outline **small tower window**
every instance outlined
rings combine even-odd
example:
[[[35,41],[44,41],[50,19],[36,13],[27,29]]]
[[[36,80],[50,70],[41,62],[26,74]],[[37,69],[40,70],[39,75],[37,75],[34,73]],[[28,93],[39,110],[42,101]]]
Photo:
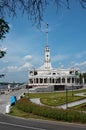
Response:
[[[56,75],[56,73],[53,73],[53,75]]]

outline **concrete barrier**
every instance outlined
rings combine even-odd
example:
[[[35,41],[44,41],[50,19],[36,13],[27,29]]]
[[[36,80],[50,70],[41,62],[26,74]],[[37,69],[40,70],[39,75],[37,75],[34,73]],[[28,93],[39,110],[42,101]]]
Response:
[[[10,105],[6,105],[6,114],[10,113]]]

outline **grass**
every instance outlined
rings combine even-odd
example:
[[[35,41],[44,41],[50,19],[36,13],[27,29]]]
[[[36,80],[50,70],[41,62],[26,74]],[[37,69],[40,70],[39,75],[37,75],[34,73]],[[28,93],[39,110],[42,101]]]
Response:
[[[82,112],[74,110],[70,110],[69,108],[69,110],[65,110],[56,108],[52,108],[47,106],[42,106],[32,103],[27,99],[29,98],[23,98],[19,100],[16,104],[11,110],[11,114],[14,115],[23,117],[28,118],[33,118],[31,117],[38,118],[46,119],[55,120],[62,121],[82,123],[86,123],[86,114]]]
[[[51,98],[47,97],[49,98],[41,98],[41,102],[44,104],[51,106],[58,106],[66,103],[66,96],[60,96],[62,97],[53,98],[49,97]],[[68,96],[68,102],[71,102],[76,101],[81,99],[81,97],[75,96],[71,97],[73,96]]]
[[[26,95],[30,97],[28,98],[40,98],[41,102],[46,105],[52,106],[56,106],[61,105],[66,103],[66,92],[53,92],[49,93],[30,93]],[[75,96],[74,94],[79,93],[83,93],[84,92],[85,94],[86,90],[86,89],[84,90],[79,90],[73,91],[73,92],[72,94],[72,91],[68,91],[68,102],[72,102],[86,98],[86,95],[82,96],[84,97],[79,96]],[[73,94],[73,96],[71,95]]]
[[[65,103],[66,99],[66,93],[64,92],[53,92],[51,93],[32,93],[26,94],[24,98],[20,99],[16,104],[16,105],[12,107],[10,114],[13,115],[22,117],[27,118],[45,119],[53,120],[64,121],[73,122],[86,123],[86,114],[82,112],[79,111],[86,111],[86,103],[84,104],[73,107],[70,109],[66,110],[49,107],[51,106],[55,106],[60,105]],[[86,93],[86,89],[84,90],[78,90],[73,92],[73,97],[72,95],[72,91],[68,91],[68,101],[70,102],[82,99],[82,98],[86,98],[86,95],[83,96],[85,97],[74,96],[74,94],[79,93],[84,93],[82,92]],[[28,99],[29,98],[40,98],[42,103],[49,105],[47,106],[42,106],[35,104],[31,103]]]
[[[13,106],[10,113],[11,115],[25,118],[29,118],[40,119],[46,119],[46,118],[36,115],[35,115],[31,113],[27,113],[23,111],[22,110],[17,108],[16,106],[17,105]]]
[[[75,93],[86,93],[86,89],[82,89],[80,90],[75,90]]]

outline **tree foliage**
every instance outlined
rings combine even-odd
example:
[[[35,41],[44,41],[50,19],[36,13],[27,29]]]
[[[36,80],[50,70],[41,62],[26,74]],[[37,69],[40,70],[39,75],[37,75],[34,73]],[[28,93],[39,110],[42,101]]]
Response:
[[[70,6],[70,0],[0,0],[0,17],[5,17],[6,15],[13,16],[13,17],[17,15],[17,11],[20,10],[22,14],[25,13],[27,14],[29,19],[30,19],[35,23],[39,25],[41,25],[41,21],[43,20],[43,16],[44,12],[47,8],[47,6],[51,3],[58,8],[60,6],[66,6],[68,9]],[[84,8],[86,8],[86,0],[75,0],[79,2],[80,2],[81,6]]]
[[[4,38],[5,38],[6,33],[9,31],[9,26],[7,22],[3,19],[1,17],[0,22],[0,40]],[[0,48],[0,58],[4,57],[4,55],[6,54],[6,50],[5,52],[4,50]],[[2,77],[2,76],[1,75],[1,77]]]
[[[3,20],[5,19],[0,19],[0,39],[1,39],[5,38],[5,34],[9,31],[9,26],[7,22],[5,21]]]
[[[0,49],[0,58],[4,57],[4,56],[6,53],[6,51]]]
[[[82,73],[81,75],[81,72],[79,76],[80,78],[80,83],[82,84],[83,83],[83,79],[84,77],[84,82],[86,85],[86,72]]]
[[[50,3],[54,4],[58,9],[60,5],[61,6],[64,6],[68,8],[70,8],[70,0],[51,0],[53,1],[47,0],[0,0],[0,39],[1,39],[5,38],[5,34],[9,31],[9,26],[7,22],[5,20],[6,16],[8,16],[12,17],[17,16],[18,11],[17,13],[18,9],[21,13],[22,14],[26,13],[29,19],[30,19],[36,24],[39,26],[41,26],[41,22],[43,19],[43,15],[45,11]],[[82,7],[85,8],[86,8],[86,0],[77,0],[75,1],[79,1]]]
[[[86,83],[86,71],[84,74],[83,72],[84,83]]]

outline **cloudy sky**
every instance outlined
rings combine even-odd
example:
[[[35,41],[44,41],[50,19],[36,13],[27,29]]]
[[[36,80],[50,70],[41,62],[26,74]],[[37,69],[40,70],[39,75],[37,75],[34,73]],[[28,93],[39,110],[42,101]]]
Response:
[[[59,8],[56,12],[54,5],[50,5],[48,9],[44,12],[44,18],[42,24],[41,29],[39,29],[29,21],[26,15],[22,16],[18,14],[16,18],[12,19],[11,18],[7,18],[7,20],[10,26],[10,30],[6,37],[7,38],[2,41],[0,41],[0,47],[4,47],[7,48],[6,55],[1,59],[0,60],[0,73],[4,73],[5,77],[1,79],[0,78],[0,83],[1,81],[16,82],[27,82],[28,80],[28,71],[32,68],[37,68],[43,65],[44,59],[44,51],[46,43],[46,36],[45,31],[46,26],[45,25],[47,21],[49,24],[49,46],[51,50],[51,57],[52,65],[54,68],[58,68],[62,67],[67,68],[73,67],[80,68],[81,71],[84,72],[86,71],[86,10],[81,7],[78,2],[76,3],[73,1],[73,3],[72,3],[69,10],[63,7]]]

